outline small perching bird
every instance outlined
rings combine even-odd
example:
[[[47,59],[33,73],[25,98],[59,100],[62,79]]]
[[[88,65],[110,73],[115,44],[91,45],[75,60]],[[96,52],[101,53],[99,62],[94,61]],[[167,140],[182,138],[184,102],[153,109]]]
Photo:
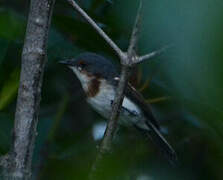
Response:
[[[93,108],[95,110],[105,118],[109,119],[111,112],[112,108],[112,104],[115,96],[115,91],[118,85],[119,79],[119,74],[117,71],[115,66],[106,58],[97,54],[93,53],[84,53],[73,59],[59,62],[66,65],[73,71],[80,81],[83,89],[87,97],[87,101]],[[133,87],[128,83],[124,93],[124,97],[118,123],[129,126],[133,126],[142,131],[151,138],[152,141],[160,147],[160,151],[164,153],[171,162],[175,162],[177,158],[175,151],[173,149],[162,135],[160,132],[160,128],[158,123],[153,114],[150,106],[144,99],[140,93]]]

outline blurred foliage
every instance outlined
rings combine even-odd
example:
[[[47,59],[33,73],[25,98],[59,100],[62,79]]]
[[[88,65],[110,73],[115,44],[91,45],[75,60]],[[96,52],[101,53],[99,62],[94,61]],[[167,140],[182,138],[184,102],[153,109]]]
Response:
[[[138,76],[136,87],[141,90],[145,98],[153,102],[152,107],[161,124],[166,137],[176,150],[179,156],[180,165],[172,168],[157,151],[156,147],[135,130],[124,127],[120,127],[115,139],[114,153],[105,158],[103,167],[106,173],[97,179],[148,180],[155,179],[172,180],[186,179],[207,180],[212,179],[223,180],[223,94],[223,73],[222,69],[223,63],[223,39],[222,32],[223,2],[219,0],[164,0],[160,1],[154,0],[144,1],[143,10],[144,8],[142,31],[140,36],[139,53],[143,54],[160,48],[168,44],[174,44],[174,47],[149,62],[145,62],[136,69]],[[99,142],[94,140],[92,133],[92,129],[94,125],[104,120],[89,107],[84,100],[84,96],[80,84],[73,74],[67,68],[60,66],[57,62],[62,59],[73,57],[84,51],[93,51],[114,59],[114,63],[118,64],[117,57],[111,49],[97,33],[70,7],[66,1],[58,0],[55,5],[48,45],[48,61],[45,72],[42,90],[42,96],[37,137],[33,163],[34,179],[64,180],[79,179],[87,179],[89,170],[94,160]],[[0,137],[0,154],[6,153],[10,146],[16,101],[16,94],[19,82],[19,76],[22,50],[29,5],[29,0],[0,0]],[[112,38],[123,49],[127,49],[129,37],[139,1],[129,0],[78,0],[78,2]],[[146,82],[149,78],[149,86],[143,86]],[[167,99],[160,101],[163,97]]]
[[[7,78],[4,85],[3,83],[3,86],[1,90],[0,97],[0,110],[1,110],[8,105],[15,96],[16,95],[19,84],[19,71],[20,70],[16,69],[15,70],[11,75],[10,74],[8,80]]]

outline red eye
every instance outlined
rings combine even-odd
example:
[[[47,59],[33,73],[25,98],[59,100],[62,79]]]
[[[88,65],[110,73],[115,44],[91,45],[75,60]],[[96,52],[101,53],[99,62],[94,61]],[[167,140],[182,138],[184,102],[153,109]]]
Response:
[[[87,64],[83,61],[80,61],[79,64],[79,66],[83,68],[86,67]]]

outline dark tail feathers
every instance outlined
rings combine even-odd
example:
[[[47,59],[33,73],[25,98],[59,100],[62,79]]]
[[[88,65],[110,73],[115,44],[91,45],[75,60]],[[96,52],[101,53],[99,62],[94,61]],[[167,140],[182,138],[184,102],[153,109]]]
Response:
[[[143,130],[144,134],[148,136],[153,142],[153,143],[159,147],[159,149],[163,155],[167,158],[171,165],[172,165],[176,166],[178,163],[178,161],[176,153],[169,143],[166,140],[159,131],[152,123],[148,122],[146,122],[146,123],[150,130],[140,129]],[[137,128],[139,129],[138,126]]]

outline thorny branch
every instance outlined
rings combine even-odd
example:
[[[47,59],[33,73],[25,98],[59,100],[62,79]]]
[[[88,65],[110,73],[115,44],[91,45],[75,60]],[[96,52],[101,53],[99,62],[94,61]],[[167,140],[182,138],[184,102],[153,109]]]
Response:
[[[121,74],[120,79],[116,93],[115,98],[113,102],[112,111],[110,119],[109,119],[103,139],[99,148],[99,153],[98,153],[95,161],[92,167],[90,175],[90,179],[95,179],[95,175],[96,175],[98,170],[100,170],[99,166],[100,166],[101,163],[100,163],[103,158],[104,154],[109,153],[111,149],[112,141],[112,140],[114,136],[117,125],[118,118],[120,113],[121,107],[124,97],[124,93],[125,87],[128,81],[129,75],[130,77],[130,72],[129,67],[125,66],[122,66]]]
[[[137,59],[135,63],[140,63],[147,59],[150,59],[156,56],[157,56],[162,53],[174,45],[166,45],[168,46],[164,46],[164,47],[160,49],[147,54],[142,56]]]
[[[67,0],[71,5],[71,6],[75,8],[75,9],[89,24],[97,31],[99,35],[103,37],[105,40],[117,54],[120,58],[121,57],[123,56],[123,52],[122,51],[112,40],[99,26],[95,23],[93,19],[90,18],[92,17],[89,17],[87,13],[80,7],[79,6],[74,0]]]
[[[141,17],[142,9],[142,0],[140,3],[138,11],[132,33],[129,45],[127,52],[122,51],[104,31],[96,24],[94,20],[89,17],[87,13],[80,7],[78,5],[74,0],[67,0],[78,13],[94,28],[101,37],[105,39],[105,40],[111,47],[119,57],[122,68],[120,79],[113,104],[112,106],[112,110],[103,139],[99,148],[99,152],[93,165],[90,179],[94,177],[92,174],[96,171],[99,164],[104,154],[110,152],[111,148],[112,141],[117,125],[119,114],[123,100],[125,87],[128,81],[133,66],[144,61],[144,60],[149,59],[161,53],[164,49],[159,50],[148,54],[143,56],[137,56],[136,50],[139,34],[139,29]]]
[[[102,142],[100,146],[99,152],[104,153],[109,152],[111,147],[112,139],[114,135],[117,125],[117,123],[120,111],[124,96],[124,93],[125,87],[127,83],[131,73],[131,68],[134,64],[134,61],[137,56],[135,50],[137,45],[139,28],[140,24],[141,12],[142,8],[142,4],[140,3],[139,9],[137,15],[137,16],[133,29],[129,45],[128,52],[124,54],[126,54],[126,57],[120,59],[122,66],[122,68],[119,82],[112,108],[112,111],[109,122],[108,122],[107,126]]]
[[[148,60],[160,54],[166,50],[170,46],[166,46],[162,48],[159,50],[146,54],[146,55],[134,57],[134,61],[132,63],[129,59],[127,55],[127,52],[122,51],[110,37],[104,32],[90,16],[73,0],[67,0],[76,11],[93,27],[96,31],[110,46],[119,57],[120,59],[121,64],[127,64],[130,66],[132,66],[138,63],[140,63],[144,61],[144,60]],[[142,1],[143,0],[140,0],[140,3],[138,13],[136,18],[135,27],[134,25],[132,36],[138,35],[139,33],[139,26],[141,17]],[[137,42],[133,42],[129,44],[137,44]],[[135,40],[131,38],[132,40],[129,41]]]

